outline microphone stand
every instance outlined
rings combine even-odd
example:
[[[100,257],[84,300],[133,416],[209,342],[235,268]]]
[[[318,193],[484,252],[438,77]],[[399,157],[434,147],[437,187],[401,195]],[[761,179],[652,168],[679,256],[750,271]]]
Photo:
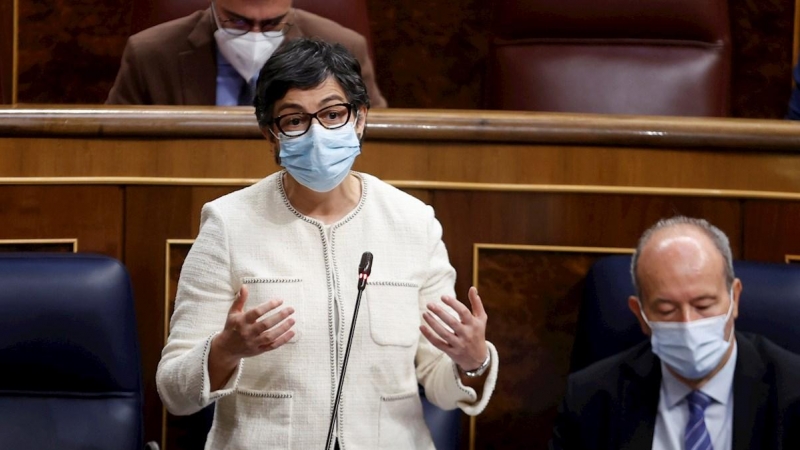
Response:
[[[368,277],[371,271],[373,254],[366,252],[362,255],[362,260],[359,269],[358,293],[355,305],[354,314],[350,329],[349,336],[344,356],[340,378],[333,407],[333,411],[326,440],[326,450],[330,450],[334,427],[338,413],[338,407],[340,402],[345,376],[346,370],[355,330],[362,294],[366,286]]]

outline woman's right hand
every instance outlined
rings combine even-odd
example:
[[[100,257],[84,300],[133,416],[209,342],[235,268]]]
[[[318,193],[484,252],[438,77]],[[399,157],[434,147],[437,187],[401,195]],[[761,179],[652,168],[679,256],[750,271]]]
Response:
[[[295,320],[289,316],[294,313],[294,309],[290,307],[285,307],[263,320],[258,319],[279,307],[283,304],[283,300],[273,299],[247,311],[243,311],[249,294],[246,286],[242,286],[241,290],[229,310],[223,331],[212,339],[209,357],[209,374],[211,381],[212,391],[224,385],[242,358],[255,356],[278,348],[285,344],[293,338],[295,333],[291,328],[295,324]]]

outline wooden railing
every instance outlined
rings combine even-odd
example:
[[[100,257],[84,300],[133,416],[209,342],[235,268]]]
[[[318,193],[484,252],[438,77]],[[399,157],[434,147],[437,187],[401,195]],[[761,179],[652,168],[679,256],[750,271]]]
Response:
[[[478,285],[490,316],[488,336],[498,347],[501,357],[500,381],[488,410],[474,421],[475,448],[541,448],[547,440],[557,404],[563,392],[577,315],[580,281],[593,260],[605,254],[629,251],[643,230],[661,217],[677,214],[705,217],[729,234],[736,257],[771,262],[794,261],[800,247],[800,125],[777,121],[580,115],[470,111],[375,110],[369,114],[364,149],[355,166],[392,183],[433,206],[444,228],[444,239],[458,276],[457,292],[464,297],[470,284]],[[251,183],[276,170],[270,143],[261,136],[251,108],[30,108],[0,108],[0,248],[40,250],[40,240],[74,240],[80,251],[99,252],[123,259],[133,278],[147,392],[145,409],[147,441],[164,438],[169,450],[176,450],[182,422],[165,417],[155,389],[154,377],[181,263],[199,228],[199,211],[203,203]]]

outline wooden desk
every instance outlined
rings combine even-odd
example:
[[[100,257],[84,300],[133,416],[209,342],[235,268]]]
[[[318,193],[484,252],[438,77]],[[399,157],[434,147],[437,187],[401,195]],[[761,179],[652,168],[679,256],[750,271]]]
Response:
[[[498,387],[488,410],[474,421],[475,448],[542,449],[549,437],[556,406],[563,393],[576,321],[582,277],[594,260],[605,254],[630,251],[641,232],[659,218],[679,214],[704,217],[729,234],[736,258],[778,262],[798,260],[800,243],[800,125],[788,122],[723,119],[662,118],[465,111],[384,110],[370,113],[364,149],[355,167],[389,181],[434,206],[444,229],[444,239],[458,273],[457,290],[463,297],[472,282],[478,285],[490,316],[488,336],[498,347],[502,359]],[[123,259],[134,282],[146,390],[146,440],[168,439],[168,450],[179,449],[180,422],[171,420],[166,428],[154,381],[181,262],[198,230],[200,208],[205,202],[249,184],[276,170],[268,144],[262,137],[248,108],[36,108],[0,108],[0,248],[23,250],[93,251]]]

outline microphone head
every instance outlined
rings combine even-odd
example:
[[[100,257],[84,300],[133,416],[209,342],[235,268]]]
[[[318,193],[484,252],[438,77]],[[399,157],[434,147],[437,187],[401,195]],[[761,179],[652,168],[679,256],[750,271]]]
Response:
[[[373,254],[370,252],[364,252],[362,255],[360,264],[359,265],[359,275],[364,274],[368,276],[371,274],[371,270],[373,261]]]

